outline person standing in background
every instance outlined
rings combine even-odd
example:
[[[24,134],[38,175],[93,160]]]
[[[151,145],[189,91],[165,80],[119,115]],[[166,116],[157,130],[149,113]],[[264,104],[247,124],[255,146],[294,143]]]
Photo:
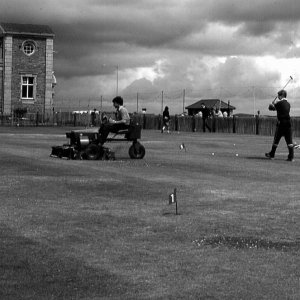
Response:
[[[163,126],[161,132],[162,134],[166,129],[169,134],[169,127],[170,117],[169,110],[168,106],[165,106],[165,108],[163,112]]]

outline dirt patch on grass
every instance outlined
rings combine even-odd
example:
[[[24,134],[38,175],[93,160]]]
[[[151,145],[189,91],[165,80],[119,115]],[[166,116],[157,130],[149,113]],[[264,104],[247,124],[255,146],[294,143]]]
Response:
[[[300,241],[273,241],[265,239],[258,238],[252,237],[242,237],[232,236],[216,235],[218,236],[207,237],[203,237],[199,239],[192,241],[198,246],[206,246],[219,247],[224,246],[229,248],[240,249],[261,249],[265,250],[288,251],[296,251],[296,252],[300,251]]]

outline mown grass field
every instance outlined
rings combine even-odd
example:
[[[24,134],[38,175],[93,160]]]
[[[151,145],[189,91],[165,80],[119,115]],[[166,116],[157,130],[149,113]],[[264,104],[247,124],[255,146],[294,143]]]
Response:
[[[264,159],[264,153],[270,150],[272,137],[226,134],[181,133],[163,134],[157,131],[142,131],[142,142],[146,149],[146,157],[142,160],[130,160],[127,152],[129,147],[128,143],[110,144],[111,148],[116,151],[116,161],[83,161],[49,158],[51,146],[66,144],[65,132],[67,128],[0,128],[1,147],[0,152],[1,177],[0,200],[0,299],[222,299],[300,299],[300,196],[300,151],[296,153],[295,163],[286,162],[287,150],[282,139],[275,161]],[[168,205],[168,196],[172,191],[177,188],[178,215],[175,215],[175,205]],[[186,151],[179,149],[181,143],[186,144]]]

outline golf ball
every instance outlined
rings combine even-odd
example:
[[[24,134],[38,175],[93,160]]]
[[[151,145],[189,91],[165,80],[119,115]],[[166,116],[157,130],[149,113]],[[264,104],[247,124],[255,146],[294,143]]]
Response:
[[[238,152],[236,155],[237,156],[239,156]]]
[[[214,156],[214,153],[211,154]]]

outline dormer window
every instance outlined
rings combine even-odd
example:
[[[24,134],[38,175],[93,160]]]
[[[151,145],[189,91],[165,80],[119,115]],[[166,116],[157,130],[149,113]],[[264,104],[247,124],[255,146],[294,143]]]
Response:
[[[22,45],[22,50],[27,56],[31,56],[35,52],[36,48],[36,44],[32,41],[30,40],[26,40],[28,41],[24,41]]]

